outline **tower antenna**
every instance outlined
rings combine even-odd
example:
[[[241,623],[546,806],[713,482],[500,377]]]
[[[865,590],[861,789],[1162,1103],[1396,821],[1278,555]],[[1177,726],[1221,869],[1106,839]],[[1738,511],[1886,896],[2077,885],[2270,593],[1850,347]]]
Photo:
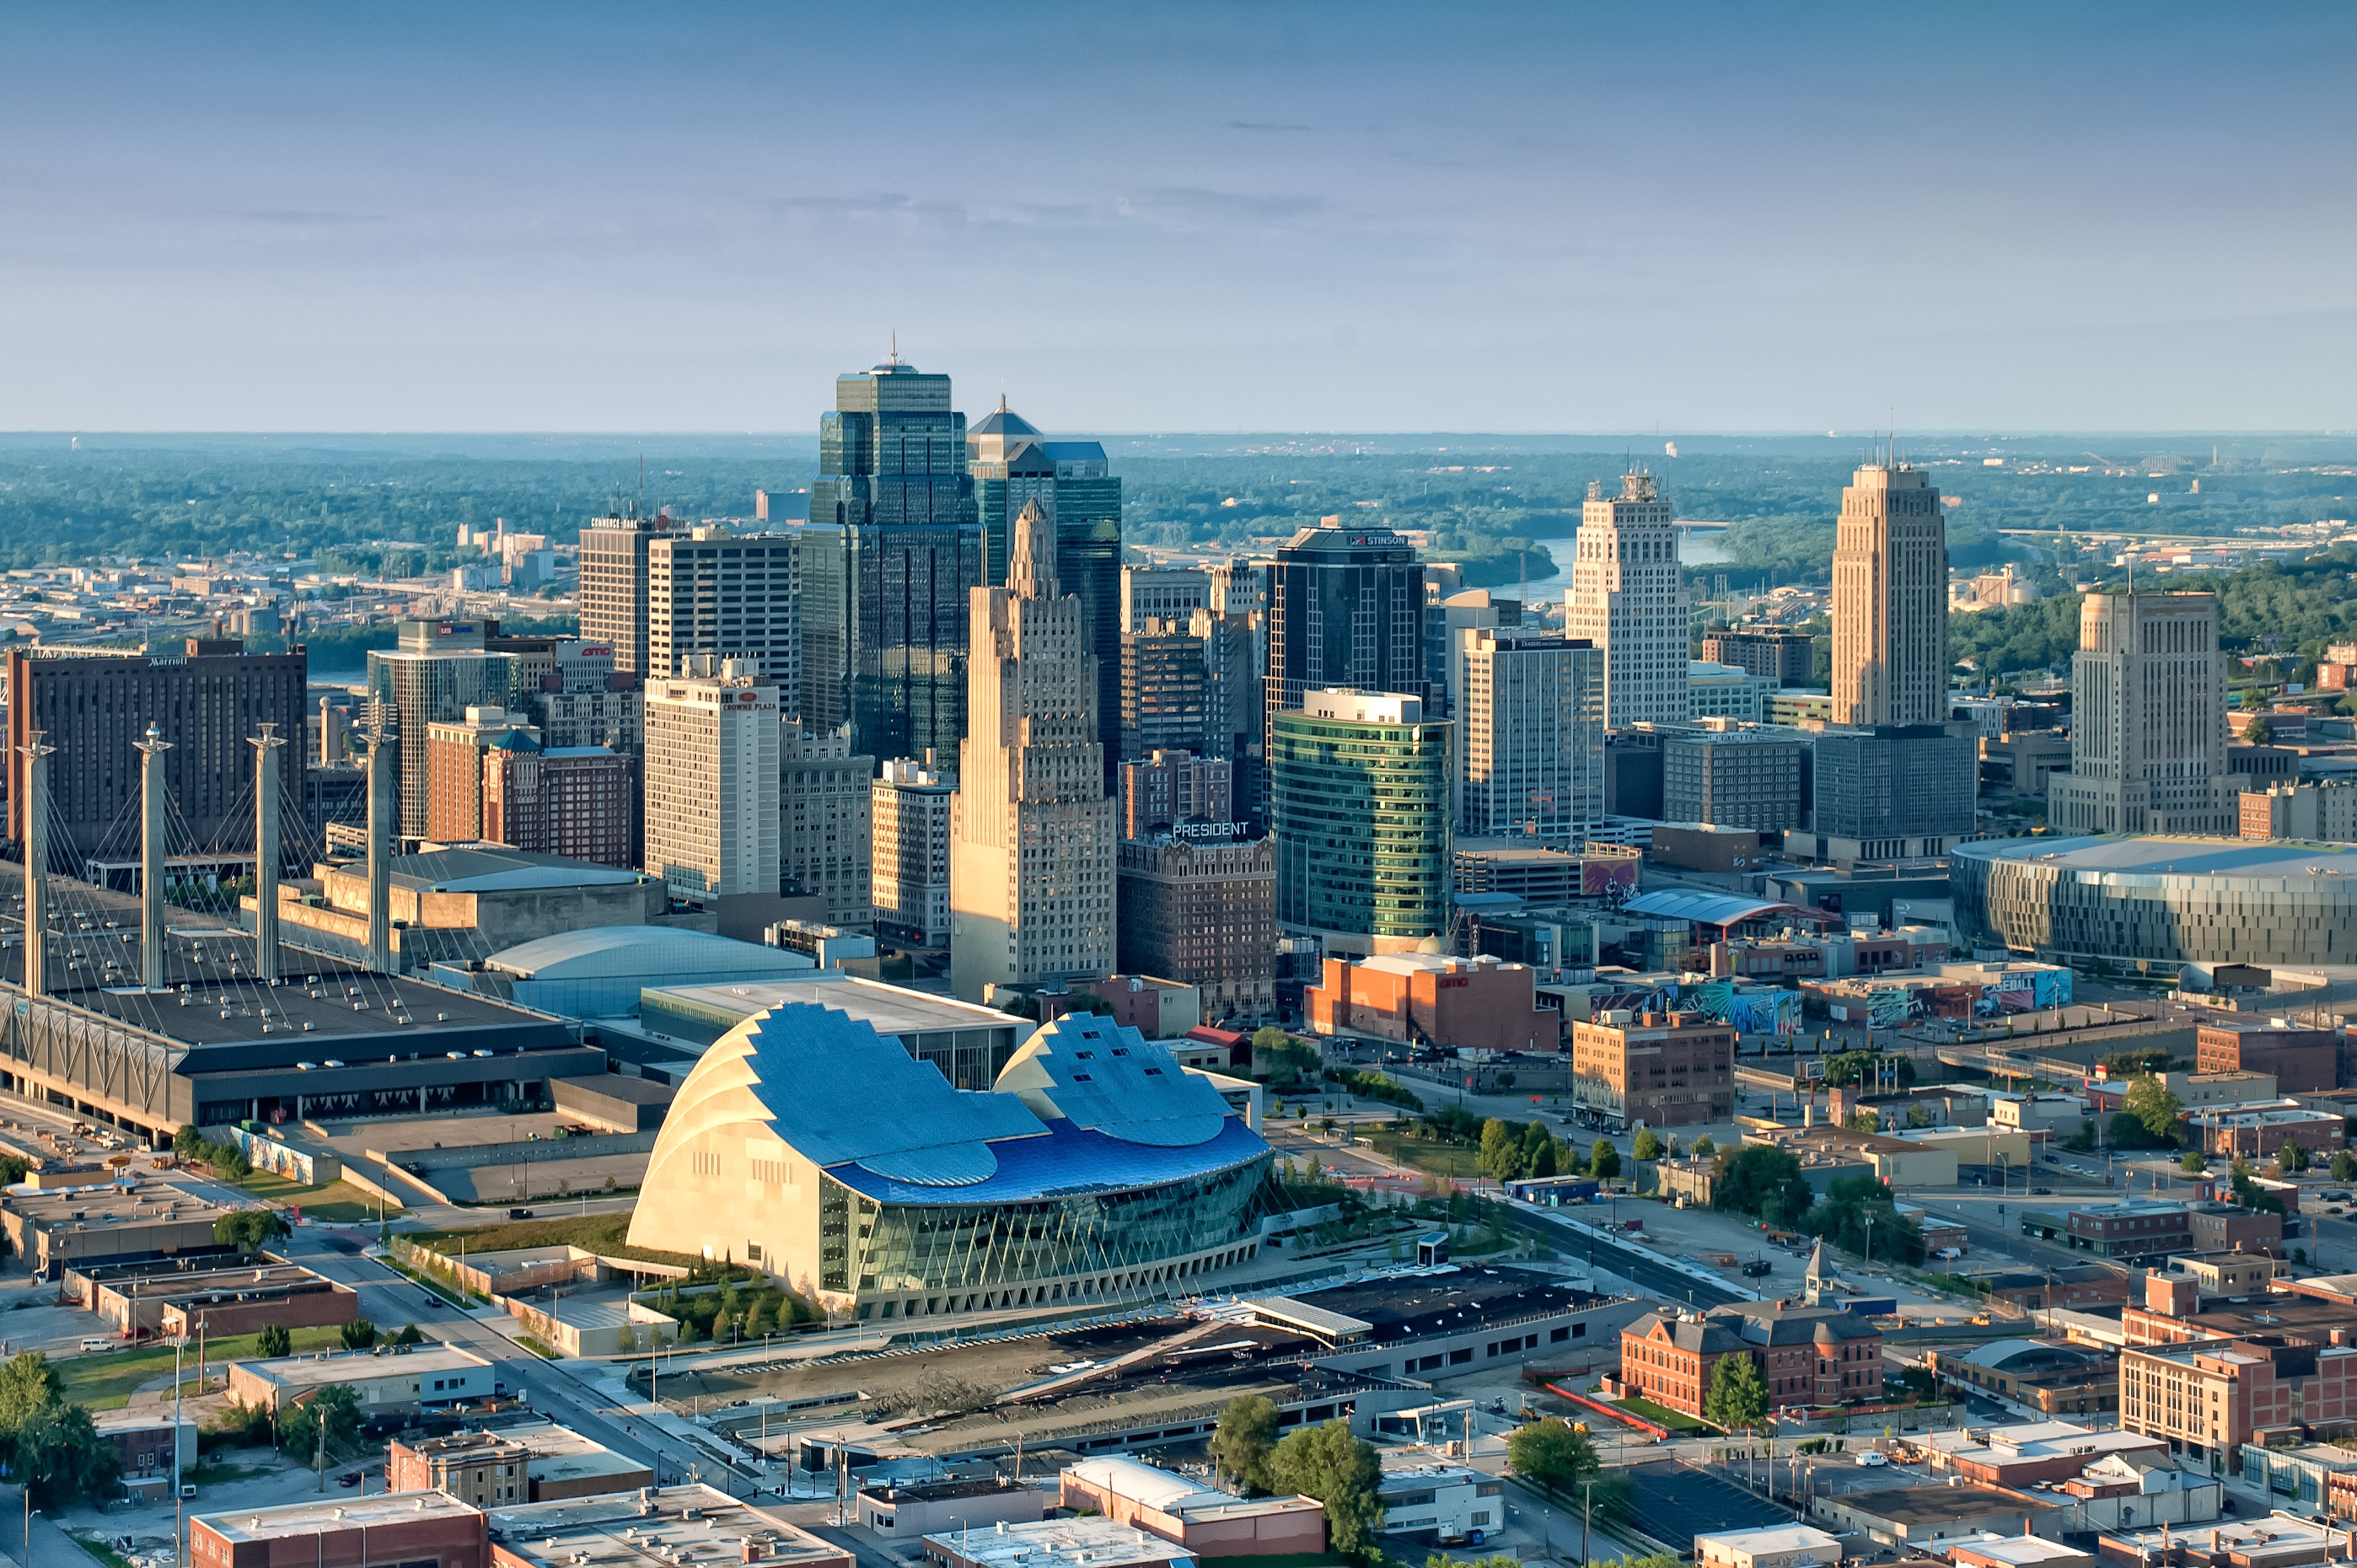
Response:
[[[644,517],[644,487],[645,474],[643,452],[639,459],[639,479],[637,510],[637,515]]]

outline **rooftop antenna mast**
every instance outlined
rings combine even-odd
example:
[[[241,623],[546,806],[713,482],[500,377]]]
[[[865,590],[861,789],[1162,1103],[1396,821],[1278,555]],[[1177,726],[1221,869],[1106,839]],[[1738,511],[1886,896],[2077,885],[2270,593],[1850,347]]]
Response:
[[[644,517],[644,507],[645,472],[643,453],[639,459],[639,479],[637,510],[637,515]]]

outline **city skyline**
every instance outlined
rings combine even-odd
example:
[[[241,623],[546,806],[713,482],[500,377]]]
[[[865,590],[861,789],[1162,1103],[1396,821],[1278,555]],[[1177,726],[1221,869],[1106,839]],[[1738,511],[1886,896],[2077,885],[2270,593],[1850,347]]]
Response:
[[[809,385],[888,342],[980,390],[1006,381],[1042,429],[1394,429],[2342,428],[2357,424],[2357,392],[2338,373],[2357,328],[2345,266],[2352,219],[2331,149],[2349,145],[2352,108],[2335,88],[2357,18],[2312,5],[2218,19],[2194,7],[1900,16],[1854,9],[1475,7],[1437,27],[1405,7],[1264,13],[1183,4],[1144,15],[1039,5],[1008,20],[919,7],[892,16],[515,7],[390,19],[320,13],[250,29],[153,10],[102,32],[64,8],[19,12],[16,44],[40,63],[1,112],[18,219],[0,252],[0,324],[24,371],[0,397],[0,428],[793,429]],[[800,58],[890,60],[894,110],[823,116],[786,112],[780,66]],[[1862,48],[1932,113],[1857,115]],[[1054,91],[1019,113],[1007,100],[1049,36],[1060,52]],[[1051,311],[976,307],[986,294],[1055,301]],[[600,96],[697,113],[597,112]]]

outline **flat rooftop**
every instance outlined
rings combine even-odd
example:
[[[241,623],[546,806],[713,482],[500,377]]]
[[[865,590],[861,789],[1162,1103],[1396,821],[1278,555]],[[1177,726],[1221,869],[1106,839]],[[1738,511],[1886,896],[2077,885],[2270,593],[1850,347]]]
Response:
[[[2283,878],[2304,884],[2331,882],[2357,874],[2357,846],[2293,841],[2263,842],[2201,836],[2084,836],[2061,838],[1992,839],[1960,844],[1951,853],[1957,857],[2052,866],[2060,870],[2174,876],[2190,886],[2197,879],[2215,876]]]
[[[1938,1523],[1971,1515],[1985,1515],[1996,1510],[2010,1510],[2017,1516],[2034,1509],[2050,1510],[2059,1505],[2008,1489],[1968,1483],[1961,1486],[1915,1485],[1878,1490],[1844,1499],[1848,1506],[1894,1523],[1909,1526]]]
[[[476,1456],[508,1456],[522,1453],[531,1476],[544,1480],[645,1474],[648,1467],[554,1422],[542,1421],[424,1439],[412,1446],[421,1456],[467,1464]]]
[[[230,1541],[262,1541],[419,1521],[424,1518],[463,1519],[481,1511],[438,1490],[413,1490],[366,1496],[345,1494],[296,1503],[253,1509],[239,1509],[192,1516],[191,1526],[201,1526]]]
[[[752,983],[650,988],[647,994],[670,997],[747,1017],[788,1003],[812,1003],[869,1023],[879,1034],[897,1035],[916,1031],[1015,1026],[1027,1035],[1031,1026],[1027,1020],[990,1008],[854,976],[838,970],[813,970],[780,978]]]
[[[952,1530],[925,1537],[930,1555],[957,1557],[995,1568],[1077,1568],[1085,1563],[1096,1568],[1117,1568],[1125,1563],[1159,1563],[1194,1555],[1180,1544],[1103,1517],[1080,1518],[1011,1524],[986,1532]]]
[[[91,1227],[145,1222],[210,1219],[231,1211],[184,1189],[153,1178],[121,1186],[110,1184],[50,1191],[12,1187],[7,1194],[6,1206],[33,1224],[44,1227],[81,1224]]]
[[[413,1376],[489,1368],[493,1364],[486,1358],[458,1347],[440,1343],[421,1345],[381,1355],[369,1351],[302,1355],[242,1363],[250,1373],[281,1386],[298,1388],[329,1385],[405,1374]]]
[[[850,1568],[853,1554],[789,1522],[780,1515],[736,1498],[711,1487],[698,1484],[651,1488],[643,1505],[637,1491],[508,1507],[486,1511],[490,1535],[504,1551],[540,1568],[585,1563],[593,1568],[644,1568],[651,1556],[685,1563],[700,1555],[712,1562],[739,1558],[741,1540],[759,1543],[762,1561],[814,1564],[832,1563]]]
[[[1593,1305],[1606,1298],[1557,1283],[1548,1276],[1505,1267],[1491,1269],[1461,1266],[1453,1273],[1374,1278],[1286,1298],[1298,1306],[1317,1309],[1331,1316],[1365,1323],[1376,1342],[1411,1338],[1467,1326],[1465,1320],[1493,1322]]]

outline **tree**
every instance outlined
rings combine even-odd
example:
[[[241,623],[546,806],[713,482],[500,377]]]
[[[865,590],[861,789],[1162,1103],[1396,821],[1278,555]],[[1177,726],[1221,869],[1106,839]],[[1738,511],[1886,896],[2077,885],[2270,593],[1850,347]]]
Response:
[[[65,1401],[59,1375],[41,1352],[29,1352],[12,1357],[0,1369],[0,1448],[14,1477],[30,1478],[33,1504],[45,1507],[82,1498],[102,1501],[118,1490],[121,1461],[112,1444],[97,1435],[88,1410]]]
[[[1297,1427],[1278,1444],[1268,1463],[1274,1489],[1312,1497],[1325,1504],[1330,1551],[1359,1557],[1374,1547],[1384,1511],[1378,1497],[1382,1466],[1373,1446],[1351,1435],[1347,1420]]]
[[[1532,1177],[1550,1177],[1558,1174],[1555,1140],[1551,1138],[1541,1144],[1532,1155],[1529,1174]]]
[[[1523,1149],[1520,1133],[1513,1125],[1492,1117],[1483,1123],[1477,1163],[1483,1173],[1501,1182],[1514,1180],[1522,1173]]]
[[[1620,1166],[1620,1155],[1609,1138],[1598,1137],[1592,1144],[1588,1163],[1588,1176],[1598,1180],[1611,1179],[1619,1175]]]
[[[1632,1150],[1633,1157],[1640,1162],[1658,1160],[1663,1155],[1663,1142],[1651,1127],[1640,1127],[1633,1142]]]
[[[257,1354],[263,1359],[285,1358],[292,1353],[291,1332],[282,1325],[272,1324],[264,1326],[258,1335]]]
[[[198,1158],[205,1144],[204,1134],[192,1123],[184,1123],[175,1132],[173,1143],[175,1154],[184,1159]]]
[[[1575,1492],[1580,1483],[1597,1474],[1601,1466],[1590,1436],[1557,1416],[1523,1423],[1508,1440],[1507,1456],[1513,1472],[1552,1494]]]
[[[357,1449],[361,1420],[358,1392],[348,1384],[329,1384],[308,1399],[282,1410],[278,1423],[279,1444],[284,1452],[299,1462],[309,1463],[321,1452],[321,1432],[324,1425],[326,1462],[335,1463]]]
[[[1877,1112],[1869,1109],[1859,1111],[1849,1117],[1846,1124],[1850,1130],[1864,1133],[1875,1133],[1879,1131],[1879,1122]]]
[[[1712,1191],[1715,1208],[1749,1215],[1774,1227],[1805,1215],[1814,1197],[1802,1175],[1798,1158],[1789,1151],[1763,1145],[1743,1145],[1716,1152]]]
[[[414,1346],[425,1342],[425,1337],[414,1323],[411,1323],[404,1326],[398,1335],[394,1336],[391,1342],[393,1346]]]
[[[1273,1488],[1268,1464],[1276,1442],[1279,1412],[1273,1402],[1260,1395],[1243,1395],[1232,1401],[1221,1416],[1209,1445],[1211,1456],[1222,1477],[1246,1492],[1265,1492]]]
[[[2127,1150],[2147,1149],[2166,1146],[2170,1140],[2156,1136],[2133,1112],[2122,1111],[2113,1114],[2105,1125],[2105,1142],[2114,1148]]]
[[[289,1235],[291,1230],[283,1216],[276,1210],[264,1208],[226,1213],[214,1221],[214,1237],[217,1244],[237,1246],[242,1251],[252,1251],[268,1242]]]
[[[2345,1149],[2336,1153],[2331,1163],[2330,1171],[2333,1179],[2340,1181],[2357,1180],[2357,1157]]]
[[[2275,734],[2270,721],[2263,714],[2249,720],[2242,737],[2248,744],[2255,746],[2269,746],[2275,743]],[[2255,688],[2245,695],[2257,696]],[[2259,697],[2259,703],[2264,703],[2264,697]]]
[[[373,1323],[366,1319],[359,1319],[341,1326],[339,1335],[345,1348],[356,1350],[371,1348],[375,1342],[379,1332]]]
[[[1692,1155],[1696,1158],[1710,1158],[1716,1156],[1717,1149],[1715,1142],[1708,1133],[1705,1133],[1696,1138],[1692,1146]]]
[[[2179,1160],[2179,1168],[2189,1175],[2200,1175],[2205,1173],[2207,1162],[2205,1155],[2198,1150],[2189,1150]]]
[[[2281,1169],[2286,1172],[2307,1171],[2310,1163],[2308,1151],[2287,1136],[2278,1153],[2278,1163]]]
[[[2158,1076],[2147,1073],[2132,1081],[2126,1094],[2126,1106],[2151,1136],[2164,1144],[2173,1141],[2178,1122],[2183,1112],[2182,1102]]]
[[[1746,1431],[1757,1425],[1766,1415],[1769,1402],[1768,1391],[1758,1366],[1748,1354],[1724,1354],[1715,1368],[1705,1400],[1704,1417],[1728,1433]]]
[[[1808,1210],[1803,1228],[1847,1250],[1910,1263],[1922,1262],[1924,1248],[1921,1226],[1899,1215],[1890,1187],[1870,1175],[1836,1179],[1830,1184],[1825,1198]]]

